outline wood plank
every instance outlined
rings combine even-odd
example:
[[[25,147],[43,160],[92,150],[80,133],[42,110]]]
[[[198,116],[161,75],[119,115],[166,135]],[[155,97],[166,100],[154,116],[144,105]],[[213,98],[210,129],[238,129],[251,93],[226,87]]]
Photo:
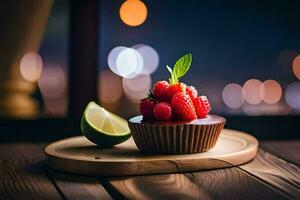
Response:
[[[202,189],[188,179],[185,175],[181,174],[165,174],[161,175],[139,176],[120,178],[112,178],[108,179],[108,183],[112,186],[126,198],[129,199],[182,199],[202,199],[205,194]]]
[[[108,200],[112,199],[110,195],[108,193],[100,183],[97,178],[89,176],[84,176],[68,174],[59,172],[49,169],[47,169],[48,174],[51,176],[54,182],[61,192],[66,199],[78,200],[83,199],[94,200],[99,199]]]
[[[61,199],[60,195],[54,186],[44,173],[42,169],[42,163],[38,162],[20,162],[16,163],[8,162],[0,162],[0,195],[1,199]]]
[[[239,166],[239,168],[256,177],[266,183],[281,191],[287,195],[291,198],[296,199],[300,199],[300,169],[295,165],[290,163],[260,149],[255,159],[248,163],[244,165]]]
[[[217,170],[201,172],[192,173],[191,180],[200,187],[204,189],[209,199],[255,199],[263,199],[261,200],[270,199],[288,199],[288,197],[280,193],[268,186],[264,184],[235,167],[233,168],[229,168]]]
[[[2,194],[7,197],[22,199],[24,195],[26,200],[27,194],[29,199],[35,198],[40,199],[58,199],[62,197],[73,199],[94,199],[98,198],[105,199],[110,199],[109,195],[101,185],[97,178],[70,175],[57,172],[49,172],[49,169],[46,169],[44,165],[44,160],[45,156],[43,150],[46,145],[45,144],[25,143],[5,143],[0,145],[0,179],[2,182],[2,186],[0,182],[0,199]],[[2,177],[2,173],[8,174]]]
[[[43,149],[46,144],[38,144],[26,142],[22,142],[18,143],[0,143],[0,161],[17,162],[22,162],[27,161],[25,162],[34,161],[39,161],[44,160],[45,156],[43,150]]]
[[[131,199],[264,199],[288,199],[287,197],[262,183],[256,179],[236,168],[228,168],[224,169],[198,172],[190,174],[171,174],[155,175],[141,176],[117,178],[112,178],[108,179],[109,184],[126,198]]]
[[[7,143],[3,144],[0,144],[0,195],[1,199],[61,199],[61,196],[53,184],[48,178],[43,169],[43,161],[44,155],[42,151],[40,146],[32,143]]]
[[[267,151],[281,158],[297,165],[300,166],[300,152],[299,154],[300,148],[300,140],[290,140],[286,141],[264,141],[260,143],[260,146]]]

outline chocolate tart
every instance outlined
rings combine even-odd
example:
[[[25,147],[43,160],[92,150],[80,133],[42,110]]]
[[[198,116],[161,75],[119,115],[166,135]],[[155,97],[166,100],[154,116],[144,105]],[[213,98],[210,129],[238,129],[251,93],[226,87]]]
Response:
[[[144,153],[159,154],[186,154],[204,152],[214,147],[221,132],[224,126],[226,121],[223,117],[215,115],[209,115],[203,119],[197,119],[193,121],[189,122],[159,122],[143,121],[143,116],[138,116],[131,118],[128,122],[129,127],[131,131],[133,138],[139,150]]]

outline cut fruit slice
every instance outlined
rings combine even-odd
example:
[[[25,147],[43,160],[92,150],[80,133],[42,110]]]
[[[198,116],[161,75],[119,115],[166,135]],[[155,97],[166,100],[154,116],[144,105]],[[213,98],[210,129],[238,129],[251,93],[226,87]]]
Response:
[[[102,147],[110,147],[117,144],[121,143],[127,140],[131,136],[127,121],[124,119],[106,110],[94,102],[90,102],[87,106],[82,116],[81,121],[81,125],[80,127],[83,134],[92,142]]]

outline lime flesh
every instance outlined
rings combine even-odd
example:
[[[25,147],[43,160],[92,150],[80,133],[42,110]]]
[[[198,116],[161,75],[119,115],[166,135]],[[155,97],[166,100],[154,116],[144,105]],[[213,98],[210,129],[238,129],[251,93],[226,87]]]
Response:
[[[80,127],[83,134],[92,142],[102,147],[110,147],[117,144],[121,143],[127,140],[131,136],[129,128],[126,120],[106,110],[94,102],[90,102],[87,106],[82,116],[81,121],[81,125]]]

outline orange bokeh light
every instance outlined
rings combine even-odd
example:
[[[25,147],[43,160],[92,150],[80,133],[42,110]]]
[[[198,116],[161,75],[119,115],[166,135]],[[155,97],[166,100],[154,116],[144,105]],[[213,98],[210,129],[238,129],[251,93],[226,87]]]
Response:
[[[293,71],[296,77],[300,80],[300,55],[298,55],[293,61]]]
[[[130,26],[138,26],[142,24],[146,20],[147,16],[147,8],[145,4],[142,1],[138,0],[126,0],[122,5],[119,12],[121,20],[126,24]]]
[[[260,93],[262,98],[266,103],[270,104],[274,104],[279,102],[281,98],[282,94],[282,89],[280,85],[277,81],[273,80],[267,80],[263,82],[260,89]]]
[[[251,79],[247,81],[246,81],[243,87],[243,94],[244,98],[247,103],[255,105],[261,103],[262,99],[260,93],[261,83],[262,85],[261,81],[260,81],[256,79]]]

